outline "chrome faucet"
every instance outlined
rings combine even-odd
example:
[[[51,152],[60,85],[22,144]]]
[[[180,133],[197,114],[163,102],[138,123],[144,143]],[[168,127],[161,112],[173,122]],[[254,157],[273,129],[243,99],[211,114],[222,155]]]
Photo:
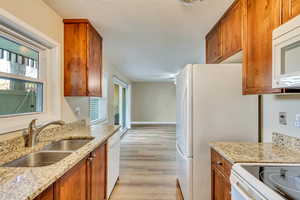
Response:
[[[37,119],[33,119],[30,123],[28,127],[28,136],[25,142],[25,147],[31,147],[35,146],[35,145],[38,141],[39,140],[39,136],[43,130],[47,127],[51,125],[58,125],[62,126],[65,125],[65,122],[61,120],[50,122],[40,126],[41,127],[37,127],[36,124]]]

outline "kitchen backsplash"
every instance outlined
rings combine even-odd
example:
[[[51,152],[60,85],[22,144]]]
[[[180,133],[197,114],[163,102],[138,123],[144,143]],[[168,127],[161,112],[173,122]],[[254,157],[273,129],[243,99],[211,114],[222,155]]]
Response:
[[[295,137],[289,136],[283,134],[277,133],[273,133],[272,138],[273,145],[274,144],[280,146],[281,146],[294,150],[300,151],[300,139]]]

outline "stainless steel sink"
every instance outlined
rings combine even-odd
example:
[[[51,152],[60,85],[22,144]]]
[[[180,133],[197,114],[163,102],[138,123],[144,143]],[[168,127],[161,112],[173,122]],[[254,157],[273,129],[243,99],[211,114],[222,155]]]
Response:
[[[62,140],[55,142],[52,143],[46,146],[41,150],[45,151],[75,151],[83,146],[92,140],[94,139],[92,138],[88,138],[90,139],[76,139]]]
[[[10,162],[3,165],[1,166],[4,167],[38,167],[47,166],[55,163],[61,160],[67,156],[71,154],[71,152],[35,152],[37,153],[32,153],[28,155],[15,160]]]

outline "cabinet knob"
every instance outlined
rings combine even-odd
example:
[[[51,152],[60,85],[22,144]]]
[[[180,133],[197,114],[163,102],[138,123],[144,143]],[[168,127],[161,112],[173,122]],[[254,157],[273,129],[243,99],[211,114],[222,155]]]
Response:
[[[89,157],[88,160],[89,162],[93,161],[94,158],[93,157]]]
[[[223,164],[221,161],[217,161],[216,164],[220,166],[224,165]]]

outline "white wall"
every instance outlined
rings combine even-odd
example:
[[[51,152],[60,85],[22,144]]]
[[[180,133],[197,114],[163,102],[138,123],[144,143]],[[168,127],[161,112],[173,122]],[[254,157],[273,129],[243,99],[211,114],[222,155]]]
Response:
[[[287,95],[263,95],[263,132],[264,142],[272,142],[272,133],[275,132],[281,133],[283,134],[300,138],[300,128],[296,128],[294,125],[296,117],[296,114],[300,114],[300,94],[291,94]],[[279,125],[279,112],[287,112],[287,125]]]
[[[137,122],[176,122],[176,85],[172,82],[134,82],[132,85],[132,121]]]

